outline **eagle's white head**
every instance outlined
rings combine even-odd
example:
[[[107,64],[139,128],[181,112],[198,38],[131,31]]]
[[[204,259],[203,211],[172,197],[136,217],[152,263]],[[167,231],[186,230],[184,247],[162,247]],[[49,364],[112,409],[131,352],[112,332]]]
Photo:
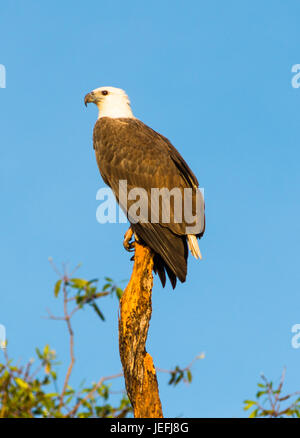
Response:
[[[131,110],[130,103],[129,99],[124,90],[117,88],[108,86],[106,87],[101,87],[94,90],[86,95],[84,101],[86,105],[91,102],[96,104],[99,110],[99,118],[103,117],[118,118],[134,118],[133,114]]]

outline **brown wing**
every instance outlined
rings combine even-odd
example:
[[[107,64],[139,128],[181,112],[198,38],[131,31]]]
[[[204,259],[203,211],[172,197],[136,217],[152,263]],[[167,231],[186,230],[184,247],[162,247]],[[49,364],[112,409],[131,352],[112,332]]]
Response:
[[[118,201],[127,214],[131,206],[135,201],[128,200],[127,206],[123,206],[119,198],[119,180],[127,180],[127,191],[137,187],[144,189],[148,208],[145,219],[149,222],[143,222],[143,214],[139,223],[132,223],[132,227],[139,237],[161,257],[168,267],[181,281],[185,281],[187,269],[187,258],[186,225],[185,221],[178,223],[174,220],[175,212],[174,203],[170,207],[170,223],[164,223],[160,220],[156,223],[150,223],[151,207],[154,208],[154,200],[150,201],[151,197],[151,188],[160,188],[164,187],[170,190],[176,187],[182,191],[186,188],[195,189],[198,185],[197,179],[179,153],[166,138],[157,133],[136,119],[118,119],[102,118],[96,123],[94,131],[94,145],[96,157],[100,172],[104,180],[112,189],[116,196]],[[199,228],[202,233],[204,226],[204,217],[198,217]]]

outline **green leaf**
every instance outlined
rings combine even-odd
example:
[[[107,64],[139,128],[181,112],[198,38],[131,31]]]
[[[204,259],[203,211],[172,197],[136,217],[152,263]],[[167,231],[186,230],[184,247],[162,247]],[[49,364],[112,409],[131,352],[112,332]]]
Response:
[[[105,318],[103,314],[100,310],[96,304],[97,303],[92,303],[91,305],[94,309],[95,311],[102,320],[103,321],[105,321]]]
[[[257,417],[258,409],[256,409],[250,414],[249,418],[253,418]]]
[[[119,300],[120,298],[121,300],[121,298],[123,294],[123,290],[121,288],[117,287],[116,290],[116,294]]]
[[[39,349],[40,348],[36,348],[35,350],[37,355],[39,358],[39,359],[43,359],[43,356]]]
[[[93,280],[89,280],[88,283],[88,284],[97,283],[98,281],[98,279],[91,279]]]
[[[89,281],[83,279],[77,278],[72,278],[70,281],[72,287],[78,289],[82,289],[86,287],[89,283]]]
[[[175,386],[176,385],[182,380],[183,376],[183,372],[181,371],[180,371],[175,382]]]
[[[15,383],[16,381],[17,385],[23,389],[29,389],[29,387],[28,383],[23,380],[20,378],[15,378]]]
[[[176,374],[175,372],[171,372],[171,377],[168,383],[170,385],[172,385],[173,384],[175,380]]]
[[[284,413],[288,416],[293,416],[296,412],[296,410],[294,409],[289,409]]]
[[[54,293],[55,297],[57,297],[59,293],[62,281],[61,279],[57,281],[54,288]]]
[[[192,381],[192,374],[189,368],[187,371],[187,378],[189,383],[193,382]]]
[[[256,405],[256,402],[251,400],[246,400],[244,401],[245,405],[243,409],[245,410],[245,411],[249,409],[254,405]]]

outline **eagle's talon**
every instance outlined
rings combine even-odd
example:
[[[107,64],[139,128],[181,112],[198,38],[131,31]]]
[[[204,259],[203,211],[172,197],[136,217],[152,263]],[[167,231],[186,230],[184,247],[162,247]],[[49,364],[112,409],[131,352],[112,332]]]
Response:
[[[134,241],[130,242],[132,241],[125,241],[124,239],[123,245],[126,250],[126,251],[131,252],[133,252],[135,248],[135,243]]]
[[[124,238],[123,245],[126,251],[130,252],[134,251],[134,247],[135,243],[136,242],[132,241],[133,232],[131,228],[131,226],[126,232],[124,236]]]

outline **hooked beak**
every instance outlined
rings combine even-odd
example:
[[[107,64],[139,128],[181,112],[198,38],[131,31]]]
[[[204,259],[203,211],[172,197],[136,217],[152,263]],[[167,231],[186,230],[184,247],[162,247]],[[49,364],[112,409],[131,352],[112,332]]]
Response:
[[[85,96],[84,101],[85,106],[87,106],[88,103],[92,103],[95,102],[95,96],[94,92],[91,92],[89,93]]]

